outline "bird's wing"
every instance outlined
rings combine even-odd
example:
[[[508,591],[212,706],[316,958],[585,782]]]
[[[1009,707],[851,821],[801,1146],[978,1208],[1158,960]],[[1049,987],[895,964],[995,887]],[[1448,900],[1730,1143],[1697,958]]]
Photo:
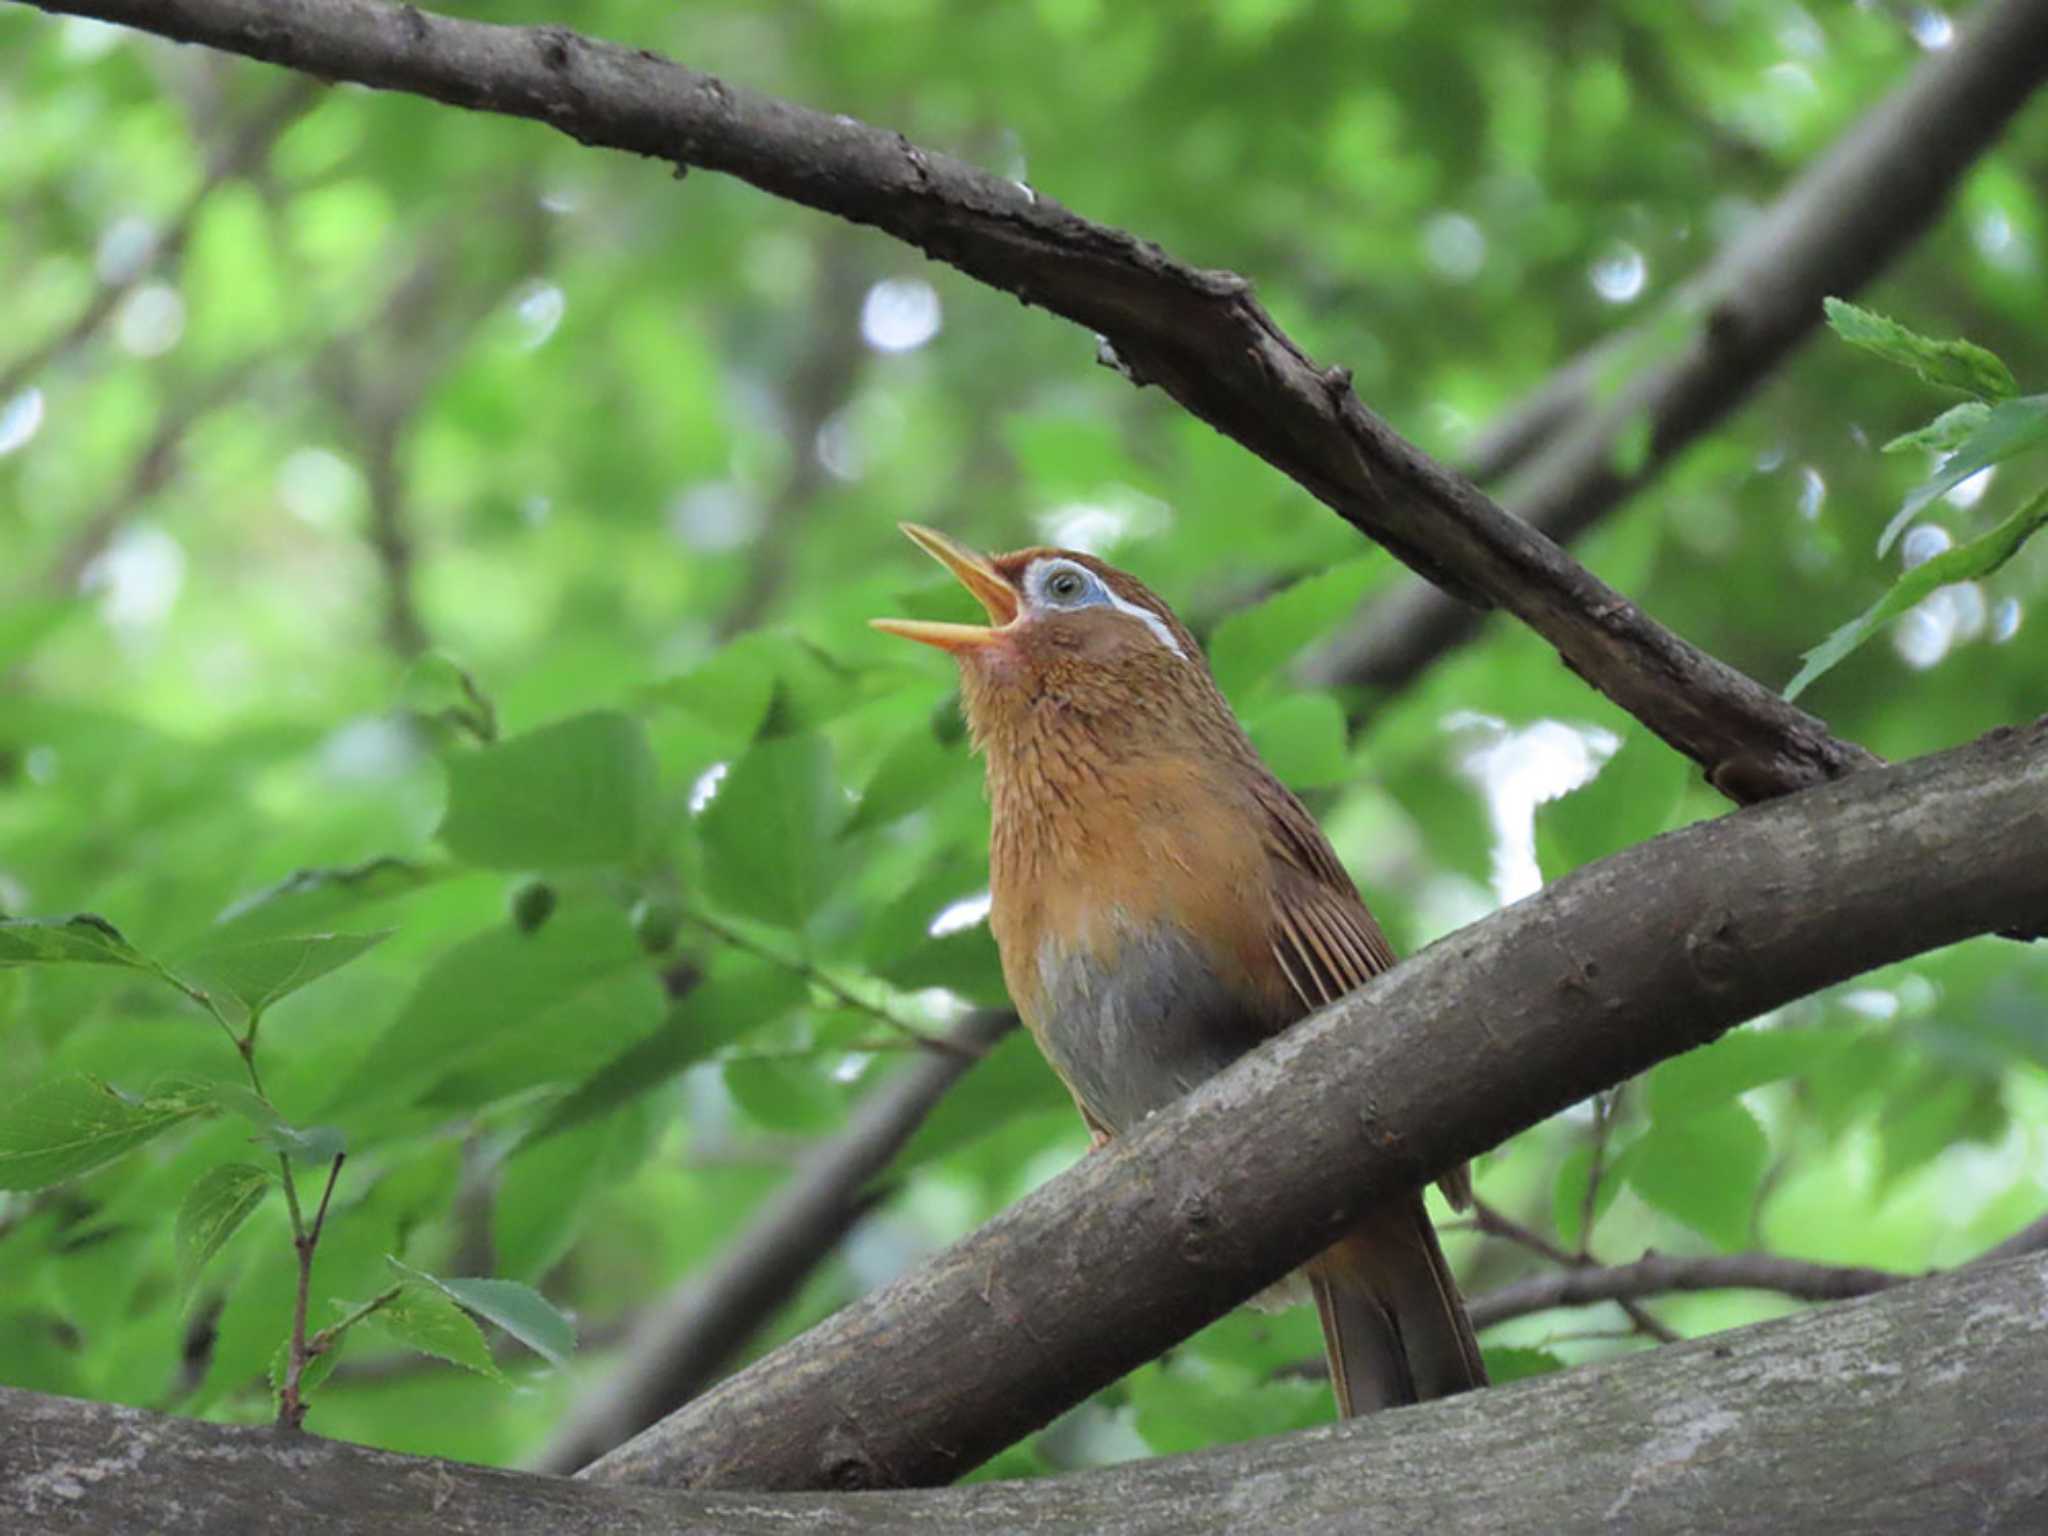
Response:
[[[1305,1015],[1331,1003],[1397,963],[1394,951],[1320,829],[1296,797],[1270,778],[1260,784],[1259,799],[1265,814],[1266,844],[1275,866],[1271,889],[1272,919],[1268,934],[1271,953]],[[1468,1165],[1445,1172],[1438,1185],[1455,1209],[1466,1210],[1473,1195]]]
[[[1396,963],[1393,951],[1319,827],[1298,800],[1276,781],[1267,779],[1258,786],[1268,851],[1273,861],[1271,945],[1273,955],[1305,1014],[1330,1003]]]

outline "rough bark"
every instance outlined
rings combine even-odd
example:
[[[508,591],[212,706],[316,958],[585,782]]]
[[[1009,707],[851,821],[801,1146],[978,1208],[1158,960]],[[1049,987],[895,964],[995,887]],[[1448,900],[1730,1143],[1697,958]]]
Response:
[[[1871,765],[1874,759],[1758,684],[1663,629],[1538,532],[1400,437],[1353,394],[1346,369],[1319,367],[1270,319],[1238,275],[1198,269],[1129,234],[1081,218],[1030,188],[911,144],[904,136],[753,93],[650,53],[597,42],[560,27],[518,28],[457,20],[370,0],[34,0],[43,9],[89,15],[316,73],[549,123],[580,140],[733,174],[775,195],[880,228],[982,281],[1098,332],[1115,363],[1135,380],[1158,385],[1189,410],[1273,464],[1428,578],[1469,600],[1499,603],[1552,642],[1565,662],[1676,749],[1700,762],[1716,785],[1740,801],[1759,800]],[[2048,0],[1999,0],[1981,21],[2006,69],[2000,80],[2032,82],[2048,42]]]
[[[263,1430],[172,1419],[139,1410],[0,1389],[0,1528],[25,1533],[147,1531],[156,1536],[407,1536],[684,1536],[688,1533],[1006,1533],[1174,1536],[1253,1531],[1279,1536],[1371,1531],[1376,1536],[1492,1536],[1505,1531],[1615,1532],[1636,1536],[1775,1536],[1800,1529],[1845,1536],[2037,1533],[2048,1526],[2048,1461],[2037,1448],[2038,1382],[2048,1370],[2048,1259],[2018,1259],[1904,1286],[1884,1295],[1437,1404],[1190,1455],[1043,1480],[912,1492],[765,1495],[630,1488],[489,1470]]]
[[[1325,1246],[1383,1191],[1419,1184],[1553,1113],[1767,1009],[1869,968],[2048,911],[2048,720],[1933,757],[1864,774],[1662,837],[1600,862],[1438,943],[1270,1043],[897,1282],[856,1302],[597,1463],[586,1477],[700,1487],[876,1487],[949,1481],[1198,1328]]]
[[[704,1391],[840,1240],[865,1207],[870,1184],[893,1160],[934,1105],[973,1063],[1016,1024],[1015,1014],[981,1011],[960,1022],[946,1037],[956,1050],[925,1052],[865,1100],[844,1131],[820,1147],[707,1274],[680,1288],[632,1330],[619,1371],[580,1401],[533,1463],[534,1469],[556,1473],[574,1472]]]
[[[1612,338],[1567,366],[1475,443],[1466,467],[1478,480],[1519,469],[1505,500],[1516,513],[1561,543],[1575,538],[1640,489],[1746,397],[1821,320],[1823,298],[1852,294],[1920,237],[1974,161],[1989,148],[2048,75],[2048,8],[2010,5],[1992,9],[1948,51],[1929,57],[1905,84],[1866,115],[1780,197],[1771,210],[1669,301],[1666,312],[1695,317],[1685,345],[1640,369],[1610,400],[1594,405],[1594,388],[1604,368],[1623,367],[1630,348],[1658,351],[1642,332]],[[1310,659],[1304,671],[1310,681],[1396,691],[1477,629],[1481,615],[1421,583],[1411,583],[1372,605],[1358,626]],[[1649,423],[1648,451],[1625,470],[1616,445]]]

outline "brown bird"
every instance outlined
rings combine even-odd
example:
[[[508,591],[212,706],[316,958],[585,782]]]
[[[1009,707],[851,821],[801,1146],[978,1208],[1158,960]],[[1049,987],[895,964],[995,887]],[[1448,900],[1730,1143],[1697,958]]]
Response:
[[[876,619],[876,628],[949,651],[958,663],[971,739],[984,756],[991,807],[991,922],[1011,999],[1099,1142],[1134,1127],[1257,1044],[1393,965],[1393,951],[1313,818],[1258,758],[1186,627],[1143,584],[1087,555],[1044,547],[985,559],[929,528],[904,524],[908,536],[947,567],[986,608],[990,626]],[[1339,1412],[1349,1416],[1484,1385],[1486,1375],[1465,1309],[1417,1191],[1388,1202],[1304,1268],[1320,1313]],[[1469,1174],[1461,1167],[1439,1184],[1457,1208],[1470,1201]]]

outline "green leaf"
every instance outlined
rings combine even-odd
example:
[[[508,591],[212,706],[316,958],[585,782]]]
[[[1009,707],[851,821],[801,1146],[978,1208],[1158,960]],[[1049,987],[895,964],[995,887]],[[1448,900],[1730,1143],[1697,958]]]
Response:
[[[1964,340],[1935,340],[1919,334],[1889,318],[1833,297],[1822,301],[1828,323],[1842,339],[1909,370],[1932,385],[1965,393],[1986,401],[2004,400],[2016,393],[2016,384],[2007,366],[1991,351]]]
[[[315,1165],[331,1162],[346,1151],[346,1138],[338,1128],[327,1126],[300,1128],[291,1124],[251,1088],[237,1083],[210,1084],[205,1091],[213,1104],[255,1126],[263,1143],[296,1161]]]
[[[1880,1166],[1878,1188],[1886,1192],[1903,1177],[1925,1166],[1957,1143],[1968,1141],[1994,1145],[2006,1132],[2009,1121],[1997,1083],[1927,1073],[1883,1113],[1879,1124]]]
[[[882,760],[860,796],[860,801],[841,835],[849,835],[891,823],[919,809],[960,780],[967,760],[964,750],[943,746],[928,727],[922,724],[899,739]]]
[[[346,1331],[333,1337],[323,1350],[308,1361],[301,1377],[300,1390],[302,1399],[325,1381],[337,1365],[348,1336]],[[290,1360],[290,1339],[288,1335],[278,1343],[269,1363],[268,1376],[274,1400],[281,1396]]]
[[[1591,1231],[1582,1229],[1582,1222],[1587,1215],[1586,1196],[1591,1173],[1593,1146],[1588,1142],[1572,1149],[1560,1163],[1553,1189],[1553,1220],[1561,1245],[1575,1253],[1589,1244]],[[1612,1204],[1625,1179],[1625,1170],[1617,1166],[1614,1150],[1611,1146],[1590,1214],[1590,1226],[1595,1227]]]
[[[1836,1057],[1860,1042],[1869,1044],[1867,1032],[1850,1027],[1742,1029],[1715,1042],[1659,1064],[1648,1076],[1648,1105],[1653,1119],[1666,1122],[1711,1108],[1763,1084],[1785,1078],[1805,1076],[1828,1067]]]
[[[451,948],[430,965],[394,1021],[371,1046],[360,1068],[320,1111],[324,1115],[340,1115],[374,1105],[408,1105],[433,1084],[507,1051],[530,1031],[549,1034],[553,1013],[599,993],[618,999],[610,984],[631,973],[643,984],[633,1005],[639,1009],[657,986],[626,917],[613,907],[594,905],[563,910],[536,932],[525,934],[506,924],[494,927]],[[589,1034],[594,1024],[587,1017],[580,1022],[586,1034],[568,1044],[603,1052],[603,1038]],[[648,1028],[659,1021],[658,1010],[647,1017]]]
[[[564,1097],[525,1138],[524,1147],[610,1112],[660,1087],[685,1067],[752,1031],[772,1023],[806,1000],[808,985],[792,971],[745,954],[721,957],[715,969],[676,1003],[658,1028],[605,1063]]]
[[[203,1096],[180,1091],[136,1100],[90,1077],[70,1076],[43,1081],[0,1109],[0,1190],[32,1190],[44,1188],[96,1169],[209,1108]]]
[[[658,822],[658,770],[642,724],[623,713],[601,711],[574,717],[491,746],[448,757],[449,802],[438,836],[456,857],[485,867],[515,870],[631,863],[650,844]]]
[[[828,744],[814,733],[759,740],[734,763],[699,821],[710,893],[725,908],[789,929],[801,929],[825,896],[839,806]]]
[[[1833,632],[1818,646],[1805,654],[1805,663],[1787,686],[1784,695],[1789,702],[1888,624],[1944,585],[1985,577],[2003,566],[2044,523],[2048,523],[2048,489],[2043,490],[1992,530],[1974,540],[1945,551],[1903,573],[1890,590],[1860,616]]]
[[[1689,761],[1648,735],[1630,736],[1589,782],[1535,808],[1535,841],[1542,873],[1546,882],[1666,831],[1677,811],[1693,772]]]
[[[401,686],[401,698],[406,708],[426,718],[459,729],[481,743],[491,743],[497,738],[497,714],[495,704],[467,669],[446,653],[432,651],[415,662]]]
[[[271,1172],[243,1163],[227,1163],[208,1170],[192,1188],[178,1211],[174,1226],[174,1243],[182,1288],[191,1289],[206,1265],[260,1204],[276,1180]]]
[[[1982,426],[1990,414],[1990,406],[1974,399],[1949,408],[1925,426],[1893,438],[1882,446],[1881,452],[1894,453],[1917,449],[1943,454],[1952,454]]]
[[[98,964],[156,972],[155,963],[132,947],[112,924],[94,914],[81,914],[62,921],[31,919],[0,920],[0,967],[52,963]]]
[[[1488,1346],[1482,1351],[1488,1374],[1493,1385],[1501,1385],[1511,1381],[1550,1374],[1566,1368],[1566,1362],[1550,1351],[1538,1348],[1507,1346]]]
[[[1689,1226],[1725,1250],[1741,1248],[1749,1242],[1754,1205],[1769,1156],[1768,1141],[1752,1114],[1736,1100],[1670,1121],[1656,1123],[1626,1151],[1625,1170],[1629,1184],[1651,1205]]]
[[[1966,439],[1930,478],[1910,492],[1879,538],[1877,549],[1881,558],[1924,507],[1979,471],[2048,445],[2048,394],[2003,402],[1989,411],[1980,427]]]
[[[278,1001],[374,948],[396,930],[386,930],[365,934],[315,934],[251,940],[200,950],[175,962],[176,971],[188,981],[217,998],[224,994],[234,999],[251,1015],[260,1014]]]
[[[501,1382],[506,1379],[491,1354],[487,1342],[475,1321],[436,1284],[417,1281],[403,1285],[396,1297],[365,1317],[363,1324],[420,1353],[440,1359]]]
[[[1351,776],[1344,711],[1330,695],[1318,693],[1296,693],[1281,698],[1250,712],[1244,721],[1247,734],[1275,776],[1297,791],[1341,782]]]
[[[558,1367],[565,1367],[575,1347],[574,1329],[568,1318],[531,1287],[513,1281],[479,1278],[448,1279],[428,1274],[392,1257],[386,1261],[403,1276],[432,1286],[466,1309],[495,1324]]]
[[[1280,669],[1311,642],[1325,635],[1356,611],[1375,574],[1385,571],[1384,560],[1372,558],[1351,561],[1302,579],[1258,603],[1230,614],[1216,626],[1208,647],[1211,667],[1219,687],[1235,702]]]
[[[723,1062],[724,1085],[750,1118],[770,1129],[812,1134],[837,1125],[844,1117],[845,1097],[827,1077],[825,1067],[816,1061],[736,1057]]]
[[[216,918],[210,941],[215,945],[322,931],[365,906],[373,906],[449,878],[459,867],[445,861],[434,865],[385,854],[353,865],[299,869],[276,883],[234,901]]]

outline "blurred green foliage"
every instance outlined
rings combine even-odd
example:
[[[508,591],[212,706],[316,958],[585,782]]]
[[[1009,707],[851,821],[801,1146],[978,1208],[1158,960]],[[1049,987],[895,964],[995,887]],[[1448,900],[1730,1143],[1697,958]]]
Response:
[[[537,127],[347,87],[297,91],[282,73],[11,7],[0,24],[0,913],[0,1010],[0,1255],[0,1383],[261,1419],[297,1276],[276,1154],[306,1187],[347,1146],[310,1292],[315,1330],[387,1297],[311,1397],[313,1428],[376,1444],[504,1463],[529,1453],[608,1363],[623,1321],[721,1253],[800,1158],[962,1004],[1002,999],[985,923],[985,809],[943,661],[866,629],[874,614],[956,615],[964,599],[892,529],[912,517],[988,546],[1083,542],[1138,572],[1196,626],[1259,743],[1314,807],[1404,950],[1597,856],[1723,808],[1690,770],[1503,621],[1392,700],[1302,690],[1288,664],[1400,571],[1250,455],[1092,363],[1092,339],[894,246],[715,178],[586,151]],[[1927,6],[1230,2],[1198,12],[1073,0],[647,6],[601,0],[576,25],[980,161],[1198,262],[1247,272],[1282,323],[1406,433],[1444,456],[1580,348],[1638,320],[1946,34]],[[1557,1117],[1479,1163],[1486,1198],[1601,1259],[1746,1248],[1913,1270],[1963,1259],[2048,1203],[2048,963],[1987,939],[1791,1006],[1621,1093],[1596,1157],[1590,1109]],[[1808,350],[1581,547],[1587,563],[1681,633],[1776,687],[1823,628],[1889,586],[1875,541],[1932,459],[1873,451],[1929,414],[1920,384],[1834,343]],[[1026,1041],[1014,1038],[964,1079],[897,1159],[890,1195],[754,1348],[774,1342],[980,1221],[1081,1154],[1088,1139]],[[1806,696],[1839,733],[1903,758],[2039,712],[2047,673],[2029,627],[2048,572],[2037,540],[1997,572],[1931,592]],[[1870,297],[1920,333],[1970,336],[2026,380],[2048,379],[2048,117],[2037,106],[1961,183],[1952,211]],[[1211,1443],[1325,1418],[1313,1315],[1231,1316],[995,1465],[1009,1474]],[[1610,1309],[1521,1319],[1486,1339],[1503,1378],[1635,1347]],[[2032,489],[1994,471],[1934,496],[1900,550],[1919,561],[1997,526]],[[1791,1304],[1730,1292],[1655,1304],[1683,1332],[1721,1328]],[[1456,1231],[1448,1245],[1474,1292],[1538,1261]],[[560,19],[529,0],[452,8],[508,23]],[[528,1285],[579,1320],[587,1344],[564,1368],[561,1330]],[[282,127],[233,166],[229,146],[266,112]],[[242,1086],[241,1032],[253,1033],[265,1098]]]

